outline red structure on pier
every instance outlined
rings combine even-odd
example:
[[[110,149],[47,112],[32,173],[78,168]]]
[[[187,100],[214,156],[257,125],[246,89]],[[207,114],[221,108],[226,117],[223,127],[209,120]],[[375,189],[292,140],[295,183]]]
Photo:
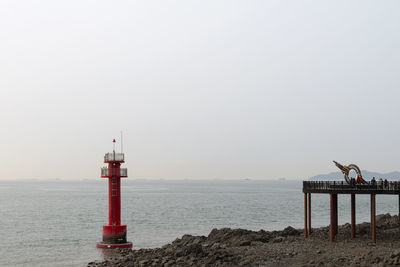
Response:
[[[101,178],[108,178],[109,206],[109,221],[107,225],[103,225],[103,242],[97,243],[97,247],[110,249],[119,248],[132,248],[132,243],[126,241],[126,233],[127,225],[121,225],[121,208],[120,179],[127,177],[127,168],[120,168],[120,166],[124,161],[124,153],[115,153],[115,146],[113,151],[114,152],[105,154],[104,159],[104,163],[108,163],[108,167],[103,167],[101,170]],[[115,144],[115,138],[112,142]]]

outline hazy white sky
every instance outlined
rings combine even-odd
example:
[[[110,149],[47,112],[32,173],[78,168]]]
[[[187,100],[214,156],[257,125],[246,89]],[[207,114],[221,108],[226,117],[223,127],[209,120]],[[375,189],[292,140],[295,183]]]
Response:
[[[400,124],[398,120],[400,109],[400,1],[394,1],[153,1],[3,1],[0,5],[0,143],[0,179],[45,178],[78,179],[83,178],[98,179],[104,153],[112,150],[111,140],[124,130],[124,149],[130,178],[199,179],[269,179],[282,177],[303,179],[316,174],[336,171],[332,159],[344,163],[356,163],[363,169],[386,172],[400,169]]]

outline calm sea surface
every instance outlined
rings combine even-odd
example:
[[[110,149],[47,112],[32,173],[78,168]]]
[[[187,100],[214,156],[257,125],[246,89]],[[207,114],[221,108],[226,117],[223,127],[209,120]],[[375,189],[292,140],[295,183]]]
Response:
[[[134,248],[159,247],[185,234],[206,235],[214,228],[230,227],[235,228],[278,230],[290,225],[297,228],[303,227],[303,196],[301,191],[302,181],[254,181],[250,180],[236,181],[144,181],[124,179],[122,183],[122,222],[128,225],[128,240],[134,243]],[[107,180],[98,179],[82,181],[38,181],[20,182],[0,181],[0,266],[86,266],[89,261],[102,260],[104,256],[102,250],[96,248],[96,242],[100,241],[102,236],[101,229],[102,225],[107,222]],[[313,226],[325,226],[329,224],[329,196],[314,194],[312,200]],[[398,214],[397,196],[383,196],[377,195],[377,213],[387,213]],[[369,221],[369,196],[357,196],[357,222]],[[339,195],[339,224],[349,222],[350,209],[350,197]]]

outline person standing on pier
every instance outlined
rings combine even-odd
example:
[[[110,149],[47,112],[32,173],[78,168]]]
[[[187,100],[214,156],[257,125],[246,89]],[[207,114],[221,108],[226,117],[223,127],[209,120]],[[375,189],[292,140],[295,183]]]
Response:
[[[383,187],[383,182],[382,178],[379,178],[378,182],[378,186],[381,190]]]

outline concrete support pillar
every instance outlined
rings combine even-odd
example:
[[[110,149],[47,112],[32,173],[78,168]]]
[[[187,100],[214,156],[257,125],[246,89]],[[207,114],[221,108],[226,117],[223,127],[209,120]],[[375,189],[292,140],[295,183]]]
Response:
[[[337,233],[337,194],[330,193],[330,241],[333,242]]]
[[[304,238],[307,238],[308,234],[307,225],[307,193],[304,193]]]
[[[355,198],[355,194],[351,194],[351,237],[352,239],[355,238],[355,233],[356,219],[356,215]]]
[[[308,193],[308,235],[312,234],[311,233],[311,193]]]
[[[400,193],[398,196],[398,203],[399,211],[398,215],[399,223],[399,232],[400,230]]]
[[[373,242],[376,243],[376,209],[375,202],[376,196],[375,194],[371,194],[371,237]]]

